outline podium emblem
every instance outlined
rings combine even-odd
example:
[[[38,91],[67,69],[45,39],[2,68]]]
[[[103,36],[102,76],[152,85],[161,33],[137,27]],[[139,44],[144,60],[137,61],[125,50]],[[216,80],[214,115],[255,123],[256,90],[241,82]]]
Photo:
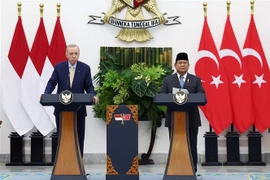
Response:
[[[130,121],[131,115],[132,114],[114,114],[114,117],[115,121],[121,121],[122,123],[120,124],[124,124],[124,121]]]
[[[64,90],[66,91],[62,91],[59,95],[59,101],[64,105],[68,105],[72,103],[73,101],[73,99],[74,97],[72,92],[68,90]]]
[[[178,105],[182,105],[186,103],[188,98],[187,94],[186,93],[182,91],[179,91],[175,93],[173,97],[174,102]]]

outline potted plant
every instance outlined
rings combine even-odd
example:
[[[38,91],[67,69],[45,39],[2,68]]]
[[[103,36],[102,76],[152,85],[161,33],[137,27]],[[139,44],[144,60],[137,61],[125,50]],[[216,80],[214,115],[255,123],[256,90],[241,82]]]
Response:
[[[164,77],[172,73],[170,63],[166,62],[156,61],[156,65],[153,65],[152,60],[150,64],[148,59],[148,66],[144,63],[134,63],[132,66],[125,64],[116,57],[106,52],[102,53],[102,57],[106,57],[109,58],[101,61],[99,67],[99,72],[94,77],[94,81],[99,85],[96,89],[99,100],[99,104],[94,105],[94,116],[101,119],[106,120],[106,105],[119,105],[123,104],[128,105],[138,105],[139,120],[151,120],[151,137],[148,152],[142,154],[139,164],[154,164],[153,160],[149,158],[151,155],[155,140],[157,127],[161,127],[161,119],[164,117],[166,109],[164,106],[156,106],[153,102],[154,96],[159,90]]]
[[[161,86],[162,79],[173,71],[165,65],[152,65],[151,67],[147,67],[144,63],[134,63],[130,68],[124,69],[120,64],[114,63],[114,68],[106,69],[107,65],[101,64],[104,68],[100,68],[101,70],[94,78],[95,81],[99,82],[100,86],[96,87],[97,95],[99,98],[99,103],[94,106],[95,117],[102,118],[104,121],[106,118],[106,105],[119,105],[123,104],[128,105],[138,105],[138,110],[139,118],[147,117],[148,119],[152,121],[152,125],[156,126],[160,126],[160,121],[164,115],[166,110],[164,106],[156,106],[153,101],[155,95],[159,90]]]

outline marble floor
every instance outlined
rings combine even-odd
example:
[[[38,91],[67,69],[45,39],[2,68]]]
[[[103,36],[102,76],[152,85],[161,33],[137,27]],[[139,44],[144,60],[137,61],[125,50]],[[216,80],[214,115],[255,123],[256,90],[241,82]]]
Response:
[[[230,173],[234,173],[243,172],[241,173],[250,172],[256,172],[261,173],[270,172],[270,164],[269,164],[265,166],[204,166],[198,165],[198,173],[218,173],[218,172],[222,173],[222,172],[226,173],[226,172]],[[5,166],[5,164],[4,163],[0,163],[0,172],[51,172],[53,167],[51,166]],[[139,168],[139,172],[143,172],[164,173],[165,165],[166,164],[156,164],[152,165],[140,165]],[[105,164],[85,164],[85,169],[87,173],[95,172],[99,172],[104,173],[106,172],[105,168],[106,168]]]

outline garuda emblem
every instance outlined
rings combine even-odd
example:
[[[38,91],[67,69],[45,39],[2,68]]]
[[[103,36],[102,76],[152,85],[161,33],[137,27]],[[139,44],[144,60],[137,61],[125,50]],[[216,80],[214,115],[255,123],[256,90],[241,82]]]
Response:
[[[73,101],[73,93],[71,91],[65,90],[66,91],[62,91],[59,95],[59,100],[62,104],[67,105],[72,103]]]
[[[188,96],[185,92],[181,91],[176,92],[173,96],[173,99],[176,104],[181,105],[185,104],[187,102]]]
[[[92,24],[101,24],[108,23],[118,28],[122,28],[119,33],[116,37],[120,40],[128,42],[135,41],[142,42],[147,41],[153,38],[148,29],[149,28],[155,27],[161,24],[170,25],[177,24],[181,24],[177,20],[179,16],[169,17],[165,17],[166,13],[162,14],[157,7],[156,0],[114,0],[110,9],[107,13],[103,13],[104,15],[103,17],[90,15],[91,20],[87,23]],[[115,13],[124,10],[122,9],[127,8],[126,16],[124,20],[115,17]],[[154,14],[153,19],[145,19],[142,10],[143,8],[150,12]]]

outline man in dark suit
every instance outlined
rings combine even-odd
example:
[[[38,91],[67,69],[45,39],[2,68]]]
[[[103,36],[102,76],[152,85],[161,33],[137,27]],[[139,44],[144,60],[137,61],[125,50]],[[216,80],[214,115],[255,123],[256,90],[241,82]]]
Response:
[[[86,64],[82,62],[78,61],[80,54],[80,50],[78,46],[73,44],[67,46],[66,51],[66,56],[68,60],[63,62],[58,63],[55,67],[51,77],[49,80],[45,89],[45,94],[51,94],[55,88],[58,84],[57,91],[58,94],[65,90],[69,90],[73,93],[84,93],[86,90],[86,93],[91,93],[94,97],[94,102],[98,104],[98,98],[95,93],[94,88],[92,81],[90,67]],[[86,111],[86,107],[82,106],[77,113],[77,127],[81,156],[83,156],[84,145],[85,131],[85,118],[87,114]],[[54,113],[56,119],[57,133],[59,129],[59,111],[56,107]]]
[[[205,92],[201,83],[201,79],[198,77],[187,72],[189,68],[189,62],[187,53],[182,52],[177,55],[176,60],[174,65],[177,72],[164,78],[160,93],[172,93],[172,89],[175,88],[180,88],[188,90],[189,93],[205,93]],[[197,107],[193,109],[188,113],[189,123],[189,136],[190,140],[191,150],[195,171],[196,173],[197,171],[197,143],[198,127],[201,126],[200,114],[199,113],[198,107]],[[171,139],[171,118],[172,112],[168,109],[167,109],[165,126],[169,128],[169,136]]]

